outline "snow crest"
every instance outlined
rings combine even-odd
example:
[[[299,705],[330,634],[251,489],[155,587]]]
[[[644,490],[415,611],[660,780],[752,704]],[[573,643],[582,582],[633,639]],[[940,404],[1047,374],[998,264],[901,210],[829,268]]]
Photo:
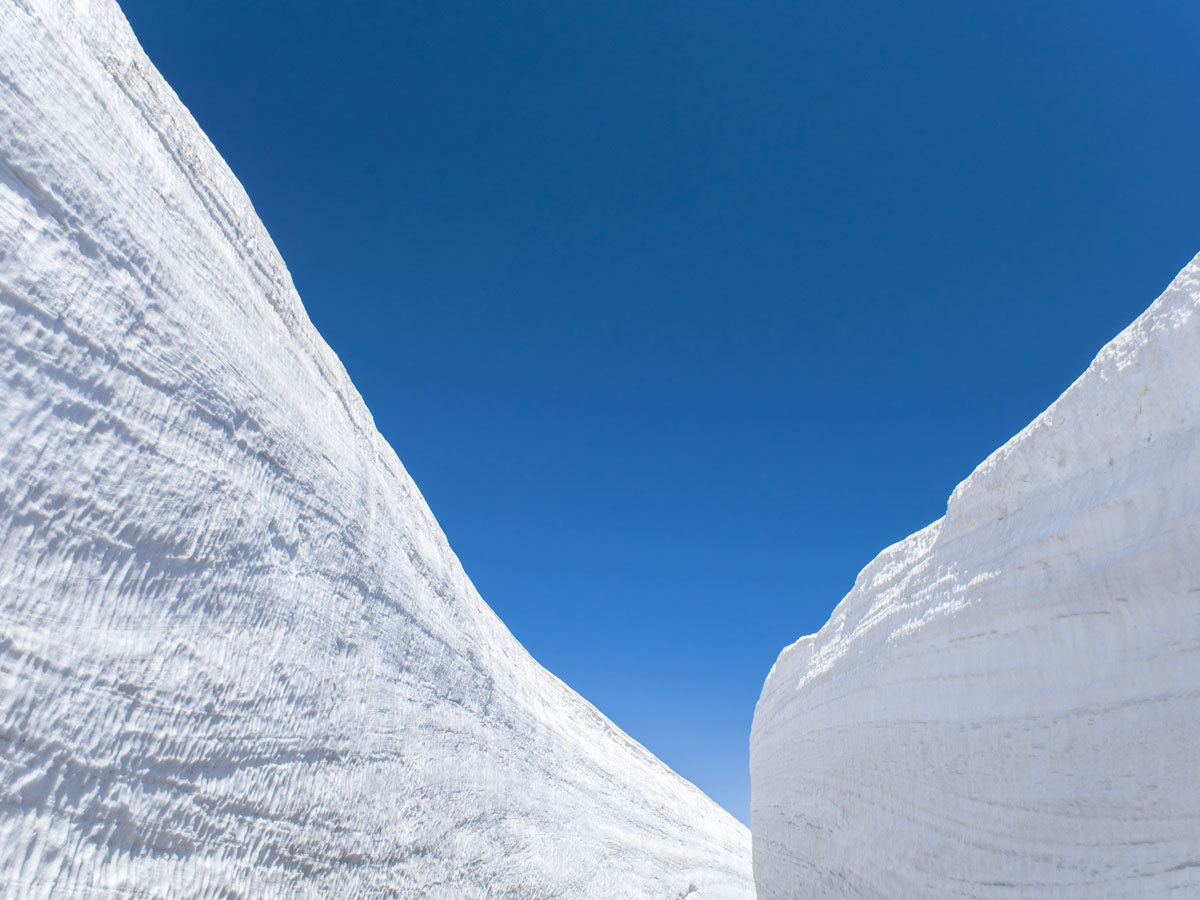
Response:
[[[886,550],[865,568],[822,630],[785,648],[768,677],[753,719],[751,754],[754,871],[760,898],[989,897],[1056,898],[1139,897],[1200,892],[1200,491],[1200,257],[1196,258],[1145,313],[1100,352],[1086,372],[1044,413],[990,457],[952,493],[945,518]]]
[[[747,830],[534,662],[477,595],[413,482],[380,434],[340,363],[309,322],[281,259],[236,179],[140,49],[118,7],[109,0],[14,0],[0,5],[0,731],[0,897],[290,896],[747,898],[753,895]]]

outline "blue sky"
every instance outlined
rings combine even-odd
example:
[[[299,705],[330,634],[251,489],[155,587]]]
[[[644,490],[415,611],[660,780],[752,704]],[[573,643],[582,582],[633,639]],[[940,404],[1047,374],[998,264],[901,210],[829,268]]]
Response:
[[[1200,247],[1200,55],[1194,51],[1200,7],[1191,2],[548,2],[261,0],[123,0],[144,47],[239,176],[288,263],[312,319],[344,363],[383,432],[415,478],[480,592],[534,656],[682,774],[744,820],[749,820],[748,731],[762,681],[782,646],[820,626],[875,552],[940,516],[952,487],[1066,388],[1103,344],[1143,310]]]

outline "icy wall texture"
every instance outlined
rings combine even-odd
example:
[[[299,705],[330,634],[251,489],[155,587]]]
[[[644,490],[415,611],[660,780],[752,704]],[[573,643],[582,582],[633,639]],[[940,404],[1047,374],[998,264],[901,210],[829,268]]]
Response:
[[[332,353],[308,321],[284,265],[235,178],[139,48],[117,6],[108,0],[5,0],[0,15],[0,896],[443,897],[752,897],[748,831],[533,661],[476,594],[423,500]]]
[[[761,899],[855,897],[1096,898],[1200,895],[1200,303],[1200,262],[1193,260],[1148,311],[1101,351],[1084,375],[1051,407],[980,466],[952,495],[944,518],[880,554],[863,572],[823,629],[785,649],[769,675],[756,710],[751,741],[753,865]]]

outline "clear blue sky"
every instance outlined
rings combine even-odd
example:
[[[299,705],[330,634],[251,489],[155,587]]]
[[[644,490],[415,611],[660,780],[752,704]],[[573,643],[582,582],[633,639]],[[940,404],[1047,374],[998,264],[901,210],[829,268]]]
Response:
[[[646,746],[742,819],[749,819],[748,731],[762,681],[782,646],[819,627],[875,552],[940,516],[954,484],[1070,385],[1101,345],[1139,314],[1200,246],[1200,52],[1200,6],[1193,2],[818,2],[385,0],[123,0],[143,45],[241,179],[289,265],[308,310],[425,495],[476,586],[530,652]]]

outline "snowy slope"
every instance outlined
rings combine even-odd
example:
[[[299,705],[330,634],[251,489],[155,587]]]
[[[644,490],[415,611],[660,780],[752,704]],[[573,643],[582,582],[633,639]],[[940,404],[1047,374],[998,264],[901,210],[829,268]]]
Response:
[[[754,718],[751,745],[755,877],[760,898],[906,897],[1061,898],[1200,896],[1200,256],[1139,319],[1102,350],[1085,374],[1051,407],[980,466],[951,496],[945,518],[886,550],[864,570],[823,629],[783,650],[766,682]]]
[[[0,14],[0,896],[441,897],[743,898],[752,896],[748,831],[533,661],[476,594],[420,494],[381,435],[339,362],[308,321],[284,265],[235,178],[140,49],[111,0],[6,0]]]

